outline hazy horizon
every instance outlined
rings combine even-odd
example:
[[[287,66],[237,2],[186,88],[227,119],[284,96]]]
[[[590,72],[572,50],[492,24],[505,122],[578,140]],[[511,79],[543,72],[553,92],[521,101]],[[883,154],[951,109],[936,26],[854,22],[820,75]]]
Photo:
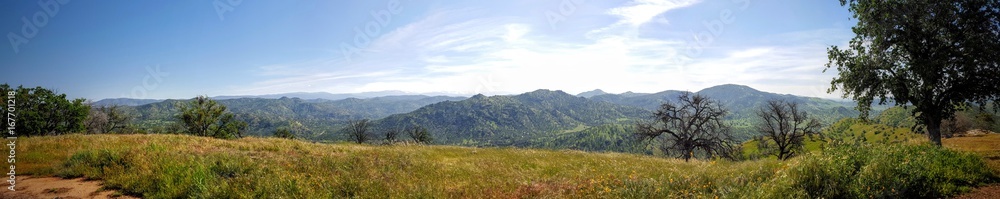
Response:
[[[96,100],[111,98],[184,99],[199,95],[218,96],[258,95],[301,92],[355,93],[399,90],[412,93],[446,93],[469,96],[479,93],[490,95],[515,94],[541,89],[560,90],[573,94],[598,89],[611,93],[627,92],[652,93],[668,90],[695,91],[722,84],[746,85],[762,91],[839,100],[841,95],[825,93],[836,71],[822,72],[827,61],[826,48],[832,45],[844,46],[852,36],[850,13],[836,2],[781,2],[677,0],[593,1],[579,0],[545,1],[462,2],[393,0],[354,2],[311,1],[297,2],[243,2],[233,6],[226,1],[117,2],[53,1],[12,1],[0,7],[0,29],[8,39],[0,49],[0,77],[8,84],[51,88],[72,97]]]

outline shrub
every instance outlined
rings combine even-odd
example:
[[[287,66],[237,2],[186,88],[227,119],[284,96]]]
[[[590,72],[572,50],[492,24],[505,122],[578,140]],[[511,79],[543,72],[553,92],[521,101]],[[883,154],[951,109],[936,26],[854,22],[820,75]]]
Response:
[[[929,145],[844,145],[828,149],[820,154],[816,154],[805,157],[791,171],[793,186],[802,189],[812,198],[887,198],[934,198],[947,196],[966,191],[972,187],[995,181],[996,179],[980,157],[971,154],[961,153]]]

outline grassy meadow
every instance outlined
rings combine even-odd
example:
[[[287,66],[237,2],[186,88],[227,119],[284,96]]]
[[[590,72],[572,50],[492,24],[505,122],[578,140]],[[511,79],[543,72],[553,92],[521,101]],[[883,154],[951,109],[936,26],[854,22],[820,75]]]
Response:
[[[21,138],[18,149],[25,152],[18,166],[19,170],[35,175],[86,178],[104,180],[106,187],[131,195],[147,198],[344,198],[597,198],[764,198],[940,197],[967,191],[974,187],[997,181],[995,171],[985,165],[998,169],[996,161],[986,163],[980,155],[911,143],[884,145],[853,145],[815,152],[785,162],[767,159],[736,162],[703,160],[687,162],[681,160],[628,154],[500,148],[472,148],[455,146],[322,144],[275,138],[245,138],[229,140],[182,135],[65,135]],[[966,141],[950,138],[945,145],[960,149]],[[994,133],[987,138],[1000,141]]]

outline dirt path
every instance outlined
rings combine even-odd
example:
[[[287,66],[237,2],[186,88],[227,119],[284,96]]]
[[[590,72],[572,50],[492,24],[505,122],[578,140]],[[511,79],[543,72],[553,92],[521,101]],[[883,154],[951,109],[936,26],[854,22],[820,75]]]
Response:
[[[111,190],[102,190],[102,181],[86,181],[81,178],[73,179],[65,179],[53,177],[25,177],[17,181],[17,191],[9,191],[5,185],[0,193],[0,199],[23,199],[46,198],[82,199],[133,198],[129,196],[116,196],[115,191]]]

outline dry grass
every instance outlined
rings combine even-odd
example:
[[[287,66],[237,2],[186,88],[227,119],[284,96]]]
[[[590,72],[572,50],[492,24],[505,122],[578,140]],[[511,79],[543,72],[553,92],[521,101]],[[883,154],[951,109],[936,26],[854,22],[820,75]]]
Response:
[[[19,140],[19,149],[25,151],[24,162],[18,165],[22,172],[45,176],[81,177],[104,180],[107,187],[120,190],[124,193],[149,198],[195,197],[200,198],[328,198],[335,197],[392,198],[665,198],[690,197],[753,198],[804,196],[802,190],[795,189],[797,180],[789,172],[800,170],[801,157],[788,161],[762,160],[738,162],[716,161],[685,161],[629,154],[499,148],[481,148],[411,145],[379,146],[348,144],[321,144],[274,138],[247,138],[227,140],[181,135],[67,135],[61,136],[24,138]]]
[[[999,174],[1000,174],[1000,134],[994,133],[989,134],[961,137],[956,137],[941,140],[943,146],[957,150],[971,152],[982,156],[987,163],[988,166]]]

